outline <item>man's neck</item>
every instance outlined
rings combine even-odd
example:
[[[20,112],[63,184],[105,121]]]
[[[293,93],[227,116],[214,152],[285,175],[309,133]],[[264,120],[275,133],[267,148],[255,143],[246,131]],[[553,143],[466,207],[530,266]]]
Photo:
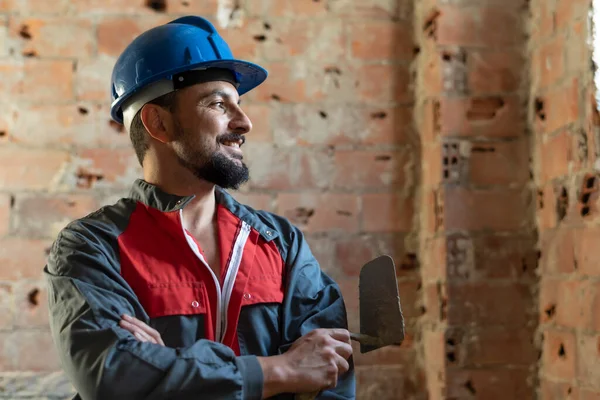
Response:
[[[211,228],[216,216],[215,185],[209,182],[201,180],[194,176],[190,171],[182,168],[170,174],[163,170],[161,174],[157,169],[148,168],[144,168],[144,180],[156,186],[166,193],[181,196],[195,196],[193,200],[186,205],[183,215],[183,219],[184,227],[193,233],[202,232]]]

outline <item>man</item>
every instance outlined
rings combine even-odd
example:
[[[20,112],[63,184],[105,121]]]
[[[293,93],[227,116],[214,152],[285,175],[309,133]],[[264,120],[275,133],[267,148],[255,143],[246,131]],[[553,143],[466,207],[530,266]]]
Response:
[[[236,189],[249,178],[240,148],[253,125],[240,107],[239,97],[266,80],[266,70],[254,64],[234,59],[228,46],[208,20],[190,15],[149,30],[134,40],[117,60],[112,77],[112,117],[128,129],[145,177],[135,182],[130,196],[69,224],[56,239],[44,271],[48,282],[51,331],[66,373],[82,399],[229,399],[294,398],[293,393],[320,392],[318,399],[353,399],[355,379],[344,303],[338,286],[320,269],[300,231],[283,218],[239,204],[223,189]]]

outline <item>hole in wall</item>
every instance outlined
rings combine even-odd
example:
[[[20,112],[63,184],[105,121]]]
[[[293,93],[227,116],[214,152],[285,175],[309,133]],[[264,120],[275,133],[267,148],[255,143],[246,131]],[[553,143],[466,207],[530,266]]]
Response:
[[[146,0],[146,7],[147,7],[157,12],[165,12],[167,8],[166,0]]]
[[[33,306],[37,306],[39,303],[39,298],[40,290],[37,288],[33,288],[28,294],[28,300],[29,304]]]

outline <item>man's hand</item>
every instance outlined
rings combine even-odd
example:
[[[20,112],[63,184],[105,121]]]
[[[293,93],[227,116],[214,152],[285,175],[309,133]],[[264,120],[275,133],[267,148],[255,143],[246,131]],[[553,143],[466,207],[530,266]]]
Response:
[[[265,379],[265,384],[263,390],[263,399],[283,392],[294,393],[314,392],[333,388],[337,385],[338,377],[348,371],[349,367],[348,359],[352,354],[349,331],[342,329],[318,329],[308,333],[296,341],[284,355],[269,357],[259,357]]]
[[[134,335],[137,339],[143,342],[148,342],[164,346],[164,342],[163,342],[159,332],[149,326],[143,322],[134,317],[124,314],[119,324],[122,328],[128,331]]]

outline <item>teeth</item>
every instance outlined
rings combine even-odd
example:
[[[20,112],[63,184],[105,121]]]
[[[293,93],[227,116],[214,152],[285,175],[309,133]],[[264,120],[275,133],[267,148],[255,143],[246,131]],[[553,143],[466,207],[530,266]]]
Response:
[[[222,143],[225,144],[223,145],[230,147],[235,147],[239,148],[240,146],[239,142],[234,142],[226,141]]]

